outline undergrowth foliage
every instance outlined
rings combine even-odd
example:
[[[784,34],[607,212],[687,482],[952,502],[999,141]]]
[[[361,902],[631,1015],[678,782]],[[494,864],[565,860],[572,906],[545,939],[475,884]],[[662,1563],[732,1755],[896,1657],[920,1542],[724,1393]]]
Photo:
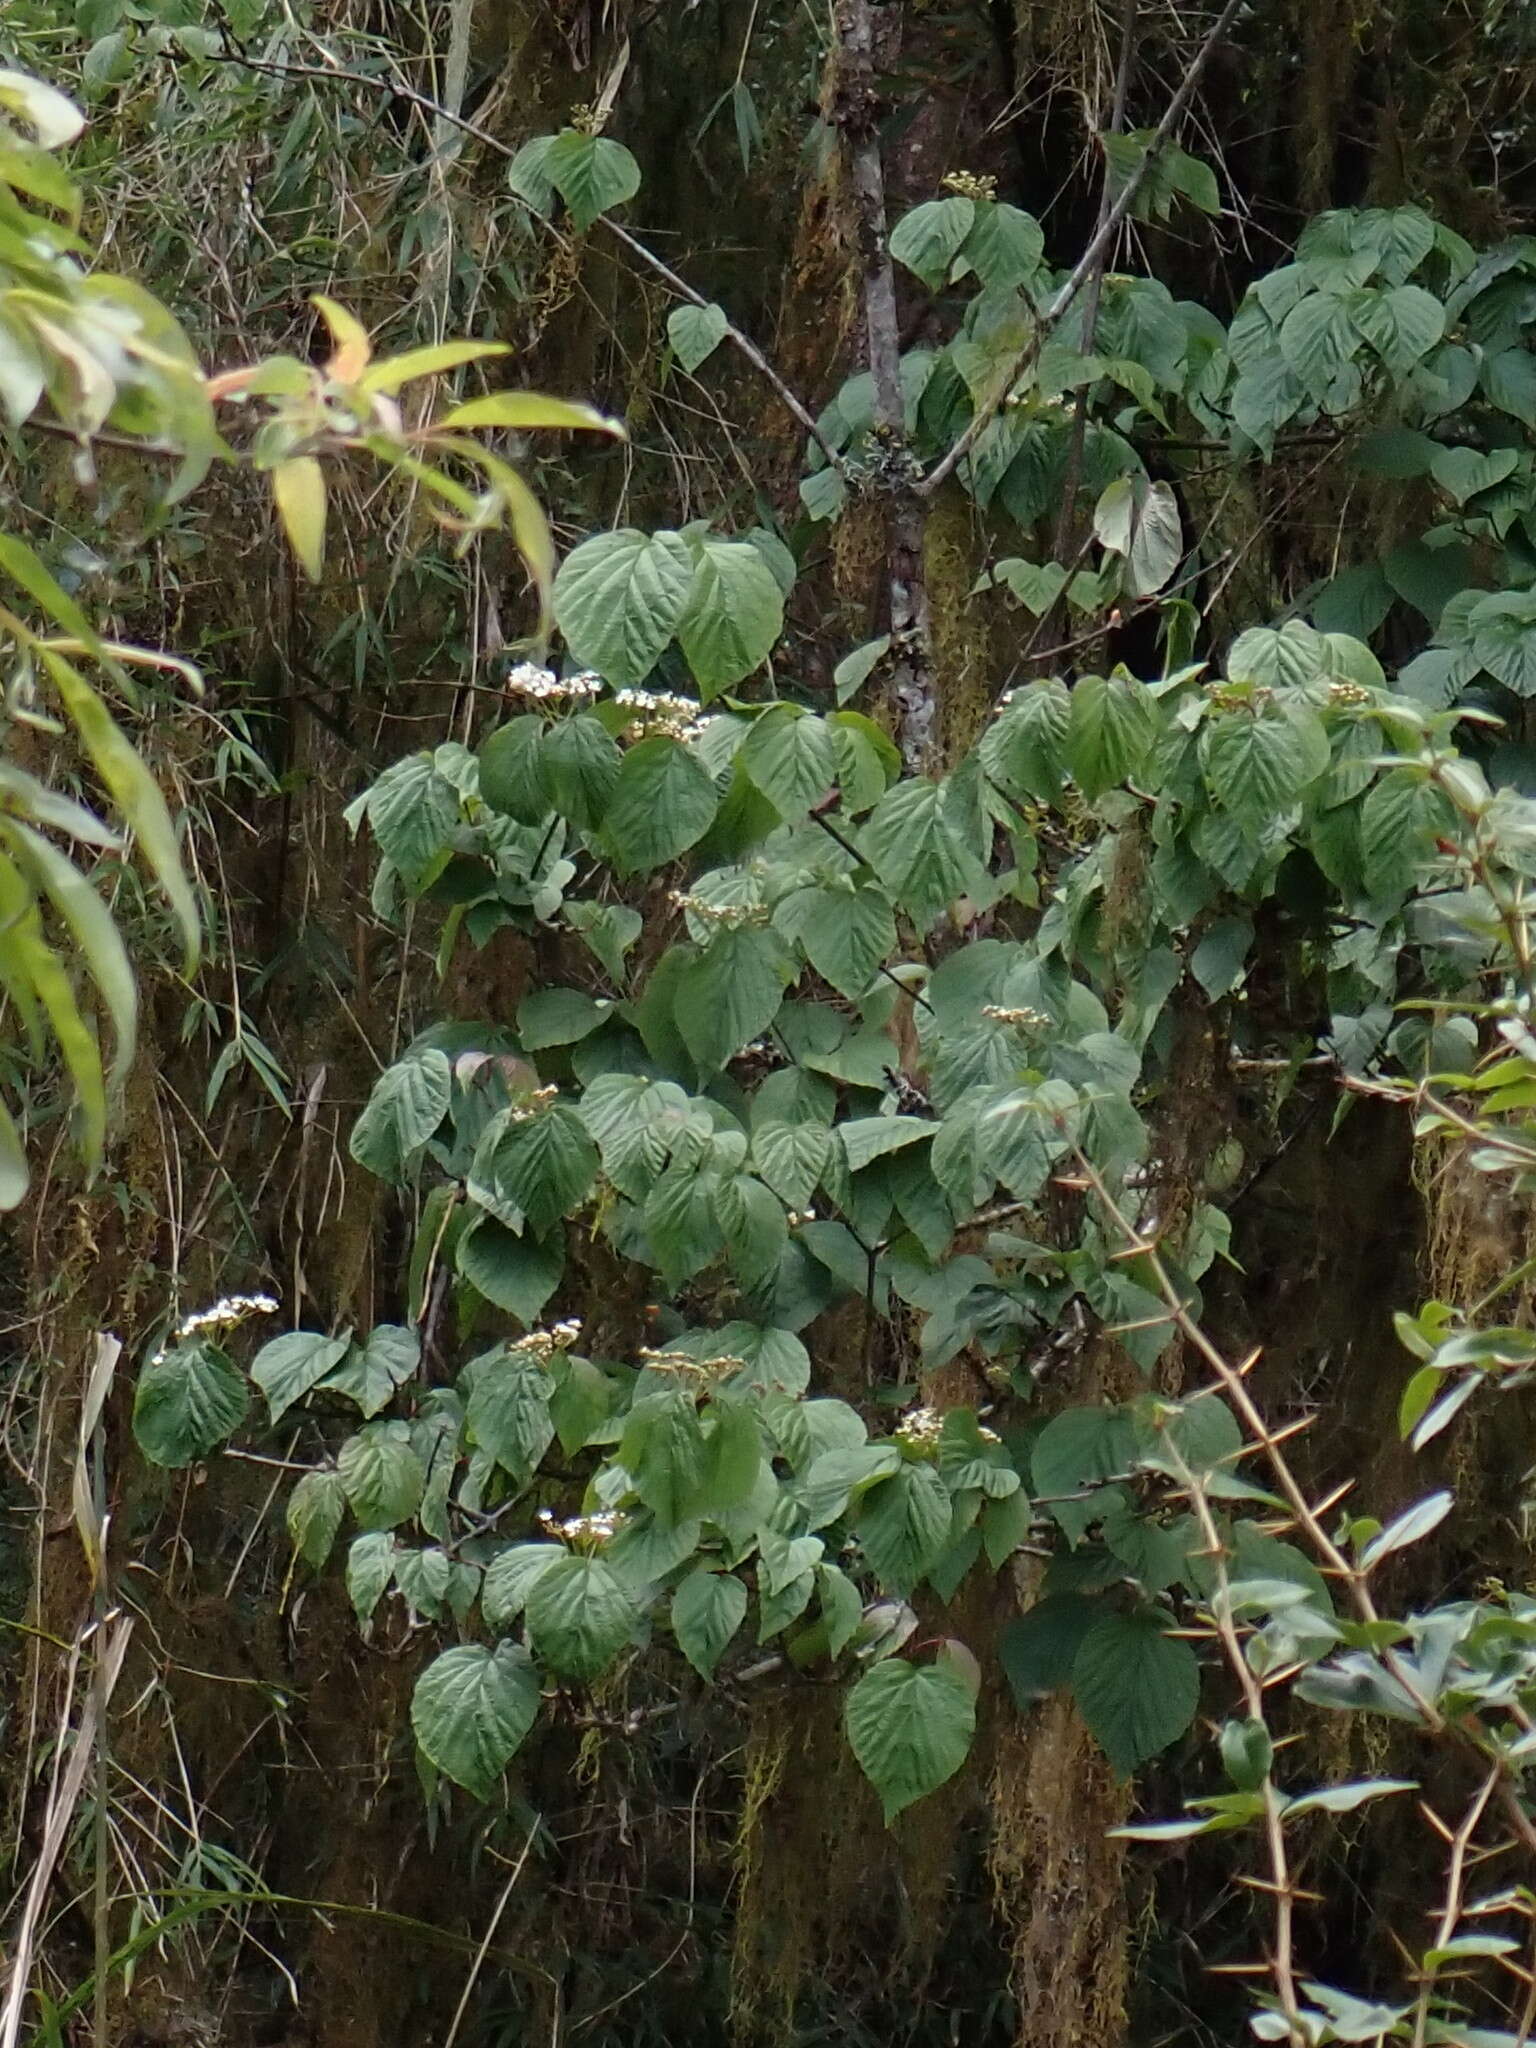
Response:
[[[415,1685],[413,1724],[429,1784],[493,1796],[543,1713],[597,1712],[612,1673],[639,1669],[664,1708],[694,1682],[735,1692],[771,1668],[845,1681],[847,1741],[891,1818],[950,1780],[975,1730],[981,1665],[947,1614],[967,1580],[1044,1565],[996,1652],[1020,1707],[1067,1686],[1115,1769],[1129,1775],[1226,1696],[1224,1786],[1141,1839],[1253,1829],[1275,1921],[1259,2037],[1505,2044],[1498,1966],[1528,1943],[1531,1893],[1469,1895],[1467,1849],[1486,1822],[1533,1843],[1525,1779],[1536,1702],[1536,1606],[1504,1590],[1397,1616],[1377,1603],[1380,1572],[1454,1506],[1436,1491],[1384,1526],[1355,1505],[1317,1508],[1246,1387],[1201,1324],[1201,1281],[1230,1252],[1222,1195],[1242,1162],[1214,1161],[1192,1191],[1168,1160],[1182,1017],[1193,1003],[1218,1017],[1230,1057],[1279,1098],[1321,1063],[1350,1091],[1415,1103],[1426,1135],[1466,1137],[1477,1170],[1523,1189],[1536,1166],[1528,879],[1536,868],[1517,701],[1536,690],[1536,361],[1525,342],[1536,257],[1523,241],[1480,254],[1413,206],[1315,220],[1227,324],[1148,279],[1108,276],[1091,313],[1049,317],[1063,282],[1031,217],[961,177],[896,226],[891,252],[933,293],[949,341],[909,351],[898,365],[905,423],[894,437],[871,376],[853,377],[814,424],[803,525],[719,532],[709,523],[593,534],[571,550],[550,589],[566,663],[544,651],[506,676],[504,713],[474,748],[455,740],[394,764],[359,795],[349,818],[378,850],[374,905],[434,933],[444,968],[506,928],[537,942],[549,970],[511,1019],[443,1022],[423,1033],[381,1075],[350,1136],[414,1222],[403,1321],[365,1330],[287,1332],[243,1364],[217,1331],[182,1327],[144,1364],[135,1407],[143,1451],[167,1467],[208,1457],[252,1419],[309,1447],[286,1516],[297,1559],[325,1568],[345,1533],[345,1573],[365,1631],[392,1609],[440,1644]],[[911,649],[883,638],[847,657],[836,676],[837,709],[797,695],[784,609],[819,526],[862,497],[950,473],[1002,538],[982,583],[1045,622],[1109,608],[1159,618],[1166,655],[1159,674],[1037,674],[1023,663],[977,748],[941,775],[921,748],[898,746],[885,687]],[[1293,1827],[1412,1788],[1378,1777],[1337,1786],[1293,1782],[1268,1714],[1277,1691],[1305,1706],[1395,1717],[1473,1759],[1480,1790],[1441,1840],[1459,1845],[1429,1946],[1409,1957],[1404,1999],[1382,2006],[1311,1978],[1295,1953]],[[1195,607],[1182,592],[1218,572],[1206,541],[1188,535],[1158,438],[1195,430],[1238,475],[1255,472],[1288,434],[1335,444],[1360,474],[1415,483],[1422,529],[1375,560],[1351,562],[1307,597],[1305,615],[1251,628],[1192,661]],[[1490,1303],[1433,1304],[1401,1322],[1419,1369],[1407,1383],[1402,1428],[1417,1447],[1536,1361],[1529,1332],[1488,1326]],[[623,146],[579,129],[535,139],[511,165],[511,188],[579,235],[638,190]],[[347,395],[389,390],[334,319],[337,353],[317,389],[296,367],[244,387],[343,413],[342,437],[369,448],[394,430]],[[1123,182],[1140,165],[1140,203],[1165,217],[1176,204],[1210,211],[1215,179],[1195,159],[1124,136],[1110,166]],[[319,545],[312,412],[283,415],[277,497],[301,557]],[[1064,1346],[1103,1346],[1142,1390],[1114,1403],[1060,1407],[1051,1382]],[[1420,611],[1434,644],[1389,677],[1369,642],[1397,599]],[[680,307],[668,328],[677,361],[697,372],[729,331],[724,313]],[[440,424],[579,423],[502,398],[471,403]],[[1075,561],[1050,550],[1060,500],[1073,483],[1093,515]],[[1260,925],[1279,920],[1287,973],[1305,1002],[1275,1000]],[[477,522],[468,493],[437,486],[455,518]]]
[[[1176,1164],[1187,1018],[1213,1018],[1225,1058],[1278,1108],[1305,1069],[1411,1109],[1417,1132],[1517,1199],[1536,1190],[1536,980],[1527,902],[1536,853],[1526,702],[1536,685],[1536,247],[1519,238],[1480,252],[1415,205],[1322,214],[1225,320],[1149,278],[1058,267],[1040,222],[964,171],[893,226],[888,255],[926,294],[919,346],[890,346],[811,417],[731,321],[617,224],[641,173],[598,105],[507,154],[502,204],[562,250],[603,229],[674,289],[665,374],[701,378],[729,346],[767,375],[807,436],[797,515],[590,533],[562,560],[505,436],[622,430],[591,407],[519,391],[422,400],[507,350],[451,337],[385,356],[343,303],[315,293],[320,345],[211,374],[154,296],[88,263],[78,185],[59,165],[82,117],[55,88],[0,70],[0,397],[11,429],[62,437],[89,483],[94,443],[175,462],[160,509],[189,504],[214,463],[258,474],[300,569],[319,579],[341,474],[379,470],[463,552],[505,525],[528,572],[535,620],[489,727],[395,762],[358,794],[347,822],[373,840],[377,918],[433,937],[440,971],[509,932],[540,962],[515,1018],[435,1023],[380,1073],[349,1142],[412,1226],[400,1321],[248,1339],[273,1297],[232,1295],[148,1340],[133,1408],[141,1452],[172,1469],[281,1428],[295,1573],[341,1568],[360,1630],[426,1640],[411,1716],[428,1801],[505,1798],[508,1768],[544,1719],[631,1729],[708,1687],[735,1704],[769,1674],[837,1686],[848,1744],[890,1822],[966,1766],[994,1659],[1018,1709],[1065,1689],[1121,1778],[1188,1737],[1205,1707],[1220,1786],[1122,1834],[1150,1844],[1232,1832],[1271,1911],[1252,2026],[1260,2039],[1522,2047],[1532,2031],[1532,1889],[1475,1879],[1494,1852],[1535,1849],[1536,1601],[1499,1584],[1397,1610],[1393,1565],[1455,1510],[1441,1487],[1384,1522],[1355,1500],[1316,1503],[1202,1310],[1243,1157]],[[9,738],[72,730],[110,806],[111,824],[10,751],[0,774],[0,984],[37,1062],[55,1042],[93,1166],[135,1044],[136,991],[105,868],[136,841],[191,954],[198,922],[165,795],[117,721],[141,709],[136,668],[200,687],[190,663],[97,633],[57,561],[4,533]],[[1312,1975],[1295,1925],[1307,1821],[1419,1789],[1397,1775],[1310,1784],[1281,1739],[1307,1709],[1391,1720],[1449,1759],[1454,1814],[1422,1807],[1443,1894],[1390,1999]],[[845,655],[822,694],[801,683],[792,608],[811,557],[841,520],[925,505],[947,487],[986,539],[975,597],[1025,627],[978,746],[942,764],[920,606]],[[1209,504],[1310,445],[1362,489],[1402,491],[1391,544],[1337,564],[1283,619],[1204,639],[1230,568]],[[1530,1259],[1473,1299],[1404,1309],[1401,1435],[1418,1452],[1536,1369],[1536,1337],[1496,1318]],[[1187,226],[1222,209],[1216,173],[1156,129],[1105,135],[1105,213]],[[93,0],[82,85],[105,97],[137,59],[231,62],[261,11],[242,3],[212,28]],[[116,1352],[104,1339],[81,1430],[76,1507],[96,1593],[105,1592],[100,1422]],[[28,1191],[25,1121],[0,1108],[0,1207]],[[1062,1403],[1057,1386],[1088,1353],[1111,1362],[1124,1398]],[[959,1618],[978,1580],[1013,1617],[981,1642]],[[1162,653],[1135,674],[1109,651],[1139,621]],[[757,114],[740,75],[730,96],[745,159]],[[645,1703],[614,1718],[622,1679]]]
[[[316,365],[283,354],[209,377],[171,313],[132,279],[84,266],[81,191],[57,160],[85,125],[78,107],[50,84],[11,69],[0,70],[0,405],[12,430],[34,424],[75,444],[78,482],[95,482],[92,442],[179,458],[159,501],[162,516],[194,492],[215,462],[243,465],[268,478],[275,509],[299,562],[312,579],[323,570],[328,490],[324,465],[360,455],[424,494],[462,546],[505,523],[546,599],[555,556],[544,514],[516,468],[484,441],[485,429],[623,430],[589,408],[524,392],[493,393],[408,425],[399,395],[419,381],[507,351],[498,343],[453,340],[376,360],[368,334],[351,313],[322,294],[313,301],[331,346]],[[0,573],[10,594],[0,613],[10,659],[5,708],[9,755],[0,768],[5,814],[0,820],[0,980],[36,1062],[51,1037],[74,1087],[76,1128],[87,1167],[100,1165],[110,1102],[135,1056],[138,995],[128,953],[98,883],[79,858],[121,857],[135,843],[169,905],[190,967],[199,948],[199,916],[164,792],[84,671],[96,670],[119,706],[138,713],[146,702],[133,671],[163,671],[197,694],[202,677],[184,658],[103,637],[50,564],[18,533],[0,533]],[[53,780],[22,766],[18,736],[59,732],[61,711],[122,824],[115,830]],[[0,1101],[0,1208],[15,1208],[30,1185],[24,1134]],[[115,1041],[109,1066],[74,985],[70,962],[82,966]],[[246,411],[245,434],[233,448],[218,430],[217,406]],[[64,837],[76,857],[61,852],[48,833]]]

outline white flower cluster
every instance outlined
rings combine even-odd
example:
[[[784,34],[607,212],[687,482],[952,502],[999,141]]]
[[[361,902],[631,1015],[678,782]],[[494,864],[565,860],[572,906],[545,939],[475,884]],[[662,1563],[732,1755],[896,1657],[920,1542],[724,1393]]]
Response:
[[[944,1418],[942,1411],[930,1406],[922,1406],[913,1409],[903,1416],[894,1433],[899,1442],[913,1448],[928,1448],[935,1445],[942,1431]]]
[[[1010,391],[1003,400],[1004,409],[1021,409],[1026,407],[1064,412],[1070,408],[1071,400],[1064,394],[1041,397],[1036,388],[1027,383],[1023,383]]]
[[[942,1433],[945,1420],[944,1412],[931,1406],[919,1406],[909,1411],[903,1416],[894,1433],[897,1441],[910,1448],[928,1450],[935,1448]],[[983,1442],[995,1444],[1001,1441],[997,1433],[984,1426],[978,1426],[978,1435]]]
[[[799,1211],[791,1209],[786,1212],[786,1223],[791,1228],[800,1227],[816,1221],[816,1213],[814,1208],[807,1208]]]
[[[192,1312],[182,1318],[175,1328],[172,1341],[179,1342],[205,1331],[230,1328],[255,1315],[268,1315],[278,1312],[279,1302],[267,1294],[226,1296],[205,1309]],[[149,1360],[152,1365],[163,1363],[167,1352],[162,1348]]]
[[[675,890],[670,893],[670,901],[677,907],[706,924],[716,925],[729,929],[766,925],[771,917],[767,905],[714,903],[695,895]]]
[[[1044,1029],[1052,1021],[1048,1015],[1029,1007],[1007,1007],[989,1004],[982,1007],[981,1015],[991,1021],[1023,1030]]]
[[[570,1349],[580,1338],[583,1327],[582,1321],[576,1317],[559,1321],[549,1329],[535,1329],[510,1343],[508,1349],[514,1353],[521,1353],[531,1356],[541,1364],[548,1364],[556,1354]]]
[[[708,722],[701,717],[701,705],[691,698],[667,692],[652,692],[635,687],[618,690],[613,702],[638,714],[624,730],[622,736],[631,742],[656,733],[688,741],[698,738]]]
[[[541,702],[587,702],[599,695],[603,687],[602,679],[594,672],[584,671],[568,677],[557,677],[553,671],[525,661],[514,667],[505,678],[504,688],[507,694]]]
[[[578,1548],[594,1549],[609,1541],[619,1528],[622,1517],[613,1510],[561,1519],[549,1509],[538,1511],[537,1519],[551,1535]]]
[[[556,1085],[551,1084],[536,1089],[522,1102],[508,1112],[508,1124],[519,1124],[533,1119],[557,1099],[559,1091]]]

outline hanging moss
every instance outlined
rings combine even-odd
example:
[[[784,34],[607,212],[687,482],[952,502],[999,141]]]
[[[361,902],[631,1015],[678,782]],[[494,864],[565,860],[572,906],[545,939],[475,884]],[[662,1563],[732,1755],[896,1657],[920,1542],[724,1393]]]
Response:
[[[934,687],[938,706],[941,759],[953,766],[970,754],[990,720],[994,708],[998,669],[991,643],[990,616],[971,592],[985,552],[970,499],[953,485],[940,492],[930,508],[925,531],[925,570],[930,611]]]
[[[1107,1838],[1107,1831],[1125,1820],[1129,1810],[1128,1788],[1118,1784],[1069,1699],[1058,1694],[999,1739],[989,1791],[993,1822],[989,1864],[997,1899],[1012,1931],[1013,1987],[1018,2010],[1018,2048],[1102,2048],[1122,2038],[1126,2020],[1128,1927],[1121,1844]]]

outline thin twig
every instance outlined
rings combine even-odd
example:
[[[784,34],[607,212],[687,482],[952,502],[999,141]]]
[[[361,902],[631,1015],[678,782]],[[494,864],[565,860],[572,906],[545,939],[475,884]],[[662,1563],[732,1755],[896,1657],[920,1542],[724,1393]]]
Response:
[[[28,1987],[31,1962],[44,1904],[93,1757],[102,1713],[116,1683],[133,1628],[133,1620],[120,1614],[109,1617],[105,1625],[90,1624],[95,1640],[95,1674],[69,1754],[69,1760],[50,1799],[41,1845],[32,1872],[21,1923],[10,1949],[10,1981],[0,2025],[0,2048],[16,2048]],[[61,1728],[60,1753],[64,1751]]]
[[[907,770],[918,773],[929,765],[937,737],[938,713],[926,568],[925,506],[917,491],[918,466],[909,446],[901,371],[901,341],[878,113],[877,62],[884,69],[893,53],[877,51],[876,21],[898,16],[900,10],[874,7],[871,0],[842,0],[837,11],[840,71],[833,117],[841,131],[847,153],[860,267],[867,362],[873,390],[872,414],[884,524],[891,694],[898,710],[898,739]]]
[[[1038,354],[1043,343],[1075,301],[1130,211],[1150,168],[1190,102],[1212,55],[1246,1],[1229,0],[1206,36],[1138,162],[1074,268],[1043,312],[1028,343],[1016,356],[1006,376],[1000,381],[999,396],[1003,395]],[[916,488],[921,496],[932,496],[968,455],[995,413],[996,403],[978,408],[966,430]]]
[[[1071,542],[1090,404],[1088,387],[1078,393],[1068,450],[1053,553],[1059,560]],[[1123,133],[1136,35],[1139,0],[1124,0],[1120,51],[1113,92],[1108,135],[1117,137]],[[1093,355],[1105,271],[1109,255],[1109,242],[1103,241],[1083,292],[1082,355]],[[1106,149],[1097,226],[1101,229],[1112,207],[1112,162]]]
[[[429,116],[439,129],[444,126],[458,129],[504,160],[513,160],[518,151],[472,119],[391,78],[375,77],[349,69],[287,64],[255,57],[235,44],[216,59],[265,74],[364,87],[402,101]],[[765,379],[839,476],[846,475],[844,457],[829,444],[811,413],[748,335],[728,319],[723,337]],[[699,308],[714,303],[690,286],[637,237],[604,213],[598,222],[622,245],[679,296]],[[547,222],[541,223],[548,231],[564,242],[565,238]]]
[[[521,1852],[502,1890],[471,1964],[442,2048],[452,2048],[461,2024],[476,1981],[512,1893],[524,1869],[538,1829],[542,1822],[542,1815],[535,1815]]]
[[[1382,1619],[1369,1589],[1366,1570],[1349,1560],[1323,1527],[1321,1516],[1330,1503],[1314,1508],[1297,1479],[1281,1444],[1289,1431],[1273,1431],[1248,1389],[1245,1378],[1259,1354],[1234,1367],[1196,1321],[1168,1272],[1155,1241],[1148,1239],[1126,1215],[1096,1168],[1075,1144],[1072,1149],[1085,1185],[1093,1191],[1124,1241],[1127,1256],[1143,1258],[1179,1330],[1210,1367],[1256,1448],[1262,1450],[1295,1521],[1322,1562],[1324,1572],[1344,1585],[1358,1620],[1373,1629]],[[1454,1743],[1487,1766],[1490,1750],[1472,1716],[1449,1721],[1421,1690],[1414,1672],[1390,1646],[1379,1652],[1382,1667],[1400,1688],[1428,1734]],[[1518,1770],[1507,1758],[1497,1754],[1500,1805],[1526,1850],[1536,1852],[1536,1823],[1523,1807]]]

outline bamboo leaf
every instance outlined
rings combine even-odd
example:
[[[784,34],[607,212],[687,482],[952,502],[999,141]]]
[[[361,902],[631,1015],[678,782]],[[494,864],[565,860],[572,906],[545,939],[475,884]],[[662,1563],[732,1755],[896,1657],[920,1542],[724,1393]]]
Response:
[[[322,576],[327,503],[323,470],[317,458],[308,456],[284,458],[272,470],[272,489],[275,506],[294,554],[311,582]]]
[[[584,404],[522,391],[508,391],[491,394],[463,403],[437,423],[444,430],[483,428],[584,430],[600,432],[620,439],[627,438],[623,424]]]
[[[334,350],[326,365],[327,374],[340,384],[352,384],[358,381],[366,370],[372,357],[372,344],[366,329],[348,310],[324,295],[312,295],[311,303],[320,314],[331,336]]]
[[[121,1080],[132,1060],[136,1043],[137,993],[132,967],[115,923],[96,891],[74,865],[49,842],[18,819],[4,819],[0,826],[20,865],[36,886],[45,891],[68,926],[111,1017],[115,1042],[111,1075],[114,1082]]]
[[[195,964],[199,948],[200,918],[181,862],[175,828],[158,784],[111,717],[99,696],[67,660],[45,647],[40,656],[101,777],[126,823],[130,826],[181,927],[185,946],[187,972]]]
[[[406,383],[421,377],[435,375],[485,357],[504,355],[510,352],[508,344],[490,342],[454,341],[415,349],[374,364],[359,380],[362,390],[392,396]]]

